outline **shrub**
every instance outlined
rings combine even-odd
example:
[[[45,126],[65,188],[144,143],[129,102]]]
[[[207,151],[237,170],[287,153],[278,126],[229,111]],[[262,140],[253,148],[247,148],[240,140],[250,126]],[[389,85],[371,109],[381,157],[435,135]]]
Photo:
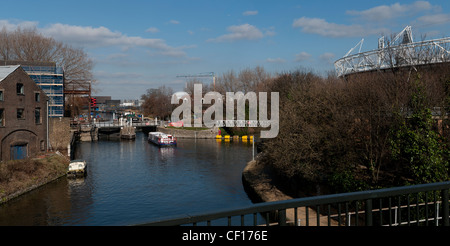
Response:
[[[444,119],[436,129],[437,122],[431,115],[433,109],[440,108],[441,116],[448,113],[450,98],[448,65],[441,67],[424,67],[420,69],[406,69],[394,71],[365,73],[353,75],[344,79],[331,77],[325,78],[306,72],[299,71],[281,75],[273,81],[271,90],[280,92],[280,128],[278,137],[264,142],[262,159],[286,180],[297,179],[294,183],[300,184],[311,183],[323,183],[337,187],[342,191],[346,191],[403,185],[407,179],[419,183],[449,180],[449,121]]]
[[[433,130],[433,126],[432,111],[425,105],[428,100],[423,88],[418,78],[412,85],[415,89],[410,98],[408,105],[406,114],[397,114],[397,121],[393,128],[391,135],[391,147],[393,160],[400,164],[415,183],[424,183],[444,181],[449,179],[448,170],[449,165],[448,156],[448,149],[443,140],[436,131]]]

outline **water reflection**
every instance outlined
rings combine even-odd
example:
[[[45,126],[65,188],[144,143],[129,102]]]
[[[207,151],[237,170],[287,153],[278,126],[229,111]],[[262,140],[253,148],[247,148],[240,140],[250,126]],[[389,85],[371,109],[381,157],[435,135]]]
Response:
[[[135,141],[122,141],[115,139],[78,143],[74,158],[87,160],[88,166],[88,175],[83,179],[70,179],[64,178],[31,192],[0,207],[0,225],[127,225],[147,222],[162,217],[203,212],[243,206],[251,204],[242,186],[241,173],[247,161],[251,159],[252,152],[251,144],[227,142],[203,139],[178,139],[178,146],[174,148],[160,148],[147,142],[143,133],[138,132]]]

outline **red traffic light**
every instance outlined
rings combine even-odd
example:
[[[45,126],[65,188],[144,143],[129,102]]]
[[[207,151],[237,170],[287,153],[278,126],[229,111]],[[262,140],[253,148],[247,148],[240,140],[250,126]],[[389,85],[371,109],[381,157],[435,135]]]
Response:
[[[91,107],[96,107],[96,98],[90,98],[90,101]]]

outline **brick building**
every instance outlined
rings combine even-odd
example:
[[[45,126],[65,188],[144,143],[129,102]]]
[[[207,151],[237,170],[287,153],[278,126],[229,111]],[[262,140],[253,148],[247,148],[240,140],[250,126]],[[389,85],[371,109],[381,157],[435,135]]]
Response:
[[[49,117],[58,118],[64,116],[64,90],[65,82],[64,71],[62,67],[58,67],[55,62],[31,61],[7,60],[7,61],[1,59],[0,64],[6,66],[21,65],[22,69],[29,75],[46,94],[49,98],[49,102],[48,109]]]
[[[46,151],[47,143],[47,102],[49,99],[42,89],[38,86],[22,68],[19,64],[15,66],[0,66],[0,160],[3,161],[17,159],[21,159],[34,156],[38,153]]]

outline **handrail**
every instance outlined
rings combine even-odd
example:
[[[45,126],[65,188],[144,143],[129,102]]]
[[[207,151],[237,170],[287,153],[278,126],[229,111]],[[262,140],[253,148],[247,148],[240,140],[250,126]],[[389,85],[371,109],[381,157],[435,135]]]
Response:
[[[209,213],[195,214],[188,214],[180,216],[168,218],[164,218],[139,225],[166,226],[189,224],[195,224],[201,222],[207,222],[209,225],[211,221],[224,218],[228,218],[229,222],[231,217],[235,216],[254,215],[258,213],[270,213],[268,212],[278,213],[279,221],[280,226],[286,224],[286,216],[285,218],[286,209],[305,207],[317,207],[326,205],[346,203],[346,207],[349,202],[360,201],[359,205],[364,207],[365,215],[364,221],[366,225],[373,225],[372,216],[372,204],[374,199],[379,199],[395,197],[424,192],[438,192],[442,198],[440,204],[441,206],[443,225],[449,225],[449,197],[450,181],[443,182],[406,186],[364,191],[317,196],[287,200],[254,204],[250,206],[233,209],[217,211]],[[267,225],[269,225],[269,221],[266,221]],[[358,210],[356,212],[358,218]],[[332,216],[328,213],[328,217]]]
[[[102,127],[117,127],[126,126],[129,124],[123,123],[105,122],[94,122],[96,123],[92,123],[93,126],[94,124],[97,128]],[[137,123],[132,123],[131,126],[155,126],[158,125],[153,122],[135,122]]]

